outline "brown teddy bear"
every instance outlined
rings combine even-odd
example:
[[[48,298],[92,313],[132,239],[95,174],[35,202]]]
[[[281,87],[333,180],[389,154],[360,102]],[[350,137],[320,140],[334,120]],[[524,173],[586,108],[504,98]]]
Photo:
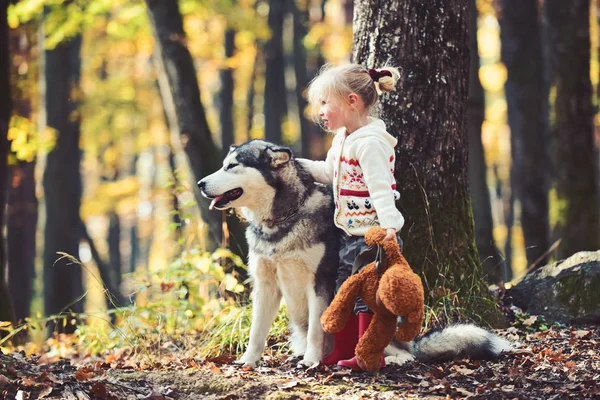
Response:
[[[374,313],[372,321],[357,344],[355,352],[358,365],[364,370],[374,372],[380,368],[384,349],[392,340],[395,335],[398,340],[408,342],[418,335],[424,319],[424,290],[420,277],[414,273],[401,253],[398,243],[392,240],[383,240],[386,235],[386,230],[379,227],[372,227],[368,231],[364,239],[369,246],[382,246],[386,256],[379,266],[375,261],[366,266],[358,273],[351,276],[343,283],[334,299],[321,318],[322,327],[326,332],[335,333],[343,330],[352,312],[356,300],[359,296]],[[398,317],[403,317],[403,321],[398,329],[397,325]]]

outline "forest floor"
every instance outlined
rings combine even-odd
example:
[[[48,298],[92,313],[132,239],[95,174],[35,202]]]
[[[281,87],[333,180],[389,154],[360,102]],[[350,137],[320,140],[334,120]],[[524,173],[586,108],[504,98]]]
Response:
[[[297,360],[266,355],[256,369],[245,368],[232,364],[233,358],[223,357],[215,359],[180,359],[172,353],[150,366],[126,351],[100,360],[88,357],[45,363],[37,356],[25,357],[22,353],[0,354],[0,398],[5,399],[174,399],[206,399],[223,400],[246,399],[409,399],[417,398],[436,399],[462,398],[479,399],[541,399],[600,398],[600,327],[553,327],[543,332],[531,332],[526,321],[522,328],[513,327],[496,332],[514,343],[518,350],[493,362],[463,360],[436,364],[408,363],[402,366],[389,365],[376,374],[349,372],[319,365],[308,369],[297,368]]]

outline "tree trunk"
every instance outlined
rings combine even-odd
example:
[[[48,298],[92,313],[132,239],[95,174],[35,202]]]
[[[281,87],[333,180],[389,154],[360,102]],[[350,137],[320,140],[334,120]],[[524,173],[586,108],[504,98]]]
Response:
[[[9,151],[9,144],[7,135],[12,106],[11,102],[10,79],[9,29],[8,31],[7,12],[8,3],[3,1],[0,5],[0,164],[0,277],[0,321],[13,321],[13,314],[8,289],[6,283],[6,274],[5,270],[6,260],[6,245],[4,233],[5,215],[5,209],[7,198],[8,175],[7,158]]]
[[[505,86],[508,109],[508,117],[511,133],[512,167],[514,171],[511,176],[515,181],[511,183],[513,190],[513,199],[519,201],[521,206],[520,219],[525,241],[527,262],[530,266],[535,263],[545,264],[548,258],[549,240],[549,231],[547,166],[549,165],[547,145],[549,137],[548,133],[547,108],[548,94],[545,82],[541,37],[540,16],[537,0],[503,0],[500,23],[502,46],[502,59],[507,68],[508,76]]]
[[[8,196],[9,202],[7,212],[8,276],[8,285],[15,312],[15,319],[20,320],[30,316],[30,307],[33,296],[33,285],[35,273],[36,239],[36,232],[38,216],[38,202],[35,192],[35,162],[22,162],[17,165],[11,167],[12,183],[9,188]]]
[[[171,142],[179,155],[179,148],[183,147],[195,180],[199,180],[221,167],[221,155],[214,143],[208,125],[204,109],[201,103],[199,88],[193,61],[186,44],[186,37],[183,27],[183,22],[177,1],[167,0],[146,0],[147,8],[155,40],[155,58],[159,73],[159,85],[163,103],[168,119],[168,125],[172,135]],[[198,187],[194,185],[195,196],[203,219],[209,228],[208,249],[213,250],[220,244],[222,237],[222,213],[208,210],[209,201],[201,196]],[[232,240],[231,250],[244,257],[247,249],[242,226],[236,216],[229,216],[227,219]]]
[[[294,27],[293,32],[294,62],[294,66],[296,82],[296,100],[297,98],[301,135],[301,155],[306,158],[313,159],[317,159],[321,157],[323,152],[321,148],[323,142],[320,135],[318,126],[305,116],[305,112],[308,106],[308,102],[304,94],[309,83],[307,51],[304,45],[304,40],[308,32],[309,15],[308,10],[309,5],[307,1],[296,1],[293,5],[293,21]]]
[[[552,84],[557,92],[554,107],[554,125],[551,129],[556,190],[559,206],[557,228],[561,242],[558,248],[558,258],[562,259],[582,250],[597,250],[600,244],[599,235],[598,195],[596,184],[597,175],[596,150],[594,139],[594,109],[592,101],[592,89],[590,77],[590,52],[589,1],[577,0],[568,1],[554,0],[546,0],[546,11],[549,24],[552,59]]]
[[[34,176],[36,161],[19,160],[10,167],[10,182],[8,190],[7,225],[8,286],[15,313],[15,319],[20,320],[29,317],[35,271],[34,265],[36,254],[36,231],[38,215],[38,202],[35,191],[36,182]],[[36,29],[33,24],[26,24],[11,32],[11,51],[13,62],[13,70],[11,74],[14,83],[13,90],[14,114],[26,118],[31,118],[31,81],[33,74],[37,73],[31,50],[33,46],[32,41],[33,37],[36,33]],[[25,74],[17,72],[18,66],[24,62],[30,66]]]
[[[484,120],[485,108],[485,101],[483,88],[479,79],[479,60],[477,38],[477,27],[478,13],[476,7],[475,0],[471,0],[471,8],[469,34],[469,44],[471,55],[470,62],[467,122],[469,153],[469,174],[470,188],[475,226],[475,236],[481,265],[488,282],[494,283],[510,280],[500,253],[495,244],[493,236],[493,223],[489,191],[486,178],[487,168],[481,136],[481,127]]]
[[[77,107],[79,103],[80,92],[79,85],[81,65],[80,51],[81,45],[81,36],[77,36],[70,41],[61,43],[54,50],[44,50],[42,64],[43,76],[41,85],[43,100],[42,111],[45,115],[46,125],[57,131],[56,145],[48,154],[43,179],[44,195],[46,206],[46,221],[44,239],[44,303],[46,316],[70,311],[78,313],[83,311],[83,301],[78,300],[83,295],[82,272],[80,265],[61,257],[57,252],[64,252],[78,259],[81,234],[80,229],[80,209],[82,190],[80,167],[81,151],[79,147],[80,133],[80,119]],[[70,333],[74,331],[75,325],[57,323],[56,330]]]
[[[287,107],[285,79],[285,63],[283,45],[283,26],[287,3],[291,0],[269,0],[269,6],[268,25],[271,31],[271,37],[266,44],[265,49],[265,58],[266,62],[264,104],[265,126],[265,140],[278,144],[282,144],[282,126],[283,120],[287,113]]]
[[[220,99],[220,116],[221,134],[222,152],[223,158],[228,152],[230,147],[234,142],[234,119],[233,115],[234,99],[233,100],[234,84],[233,69],[226,65],[221,72],[221,89],[219,97]],[[234,55],[235,49],[235,31],[231,29],[227,29],[225,33],[224,47],[225,49],[225,57],[228,61]]]
[[[499,324],[501,316],[486,287],[476,248],[467,174],[468,157],[467,132],[466,127],[469,59],[468,38],[468,19],[471,0],[432,1],[416,0],[373,1],[359,0],[355,4],[353,60],[369,67],[378,67],[388,63],[399,66],[403,77],[396,92],[382,98],[383,118],[388,125],[388,130],[400,140],[396,149],[396,179],[402,195],[401,209],[406,219],[403,235],[408,262],[422,277],[428,294],[435,288],[442,286],[458,294],[465,308],[491,324]]]

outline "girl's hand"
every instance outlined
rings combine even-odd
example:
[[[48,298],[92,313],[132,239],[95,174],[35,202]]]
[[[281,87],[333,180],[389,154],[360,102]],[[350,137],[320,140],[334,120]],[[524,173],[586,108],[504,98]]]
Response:
[[[386,232],[387,233],[384,239],[385,240],[390,240],[397,241],[396,233],[396,229],[392,228],[388,228],[387,227]]]

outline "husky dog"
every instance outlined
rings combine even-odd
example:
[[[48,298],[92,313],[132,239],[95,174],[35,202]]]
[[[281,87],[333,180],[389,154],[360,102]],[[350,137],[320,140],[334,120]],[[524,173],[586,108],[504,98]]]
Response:
[[[308,366],[318,362],[323,358],[326,336],[320,325],[320,317],[333,298],[339,255],[338,235],[332,217],[334,212],[331,188],[315,183],[311,175],[293,157],[290,149],[259,140],[254,140],[230,149],[221,169],[198,182],[204,196],[212,200],[209,207],[218,209],[237,208],[249,223],[246,233],[249,249],[249,273],[253,280],[253,308],[249,344],[239,363],[255,365],[261,357],[269,331],[283,296],[288,308],[292,331],[291,346],[294,355],[303,356],[301,363]]]
[[[308,366],[321,361],[331,343],[331,336],[324,334],[319,319],[334,297],[336,275],[339,262],[339,231],[333,224],[334,205],[331,188],[315,183],[313,177],[292,154],[290,149],[260,140],[254,140],[232,148],[224,160],[222,168],[198,182],[203,195],[211,200],[210,209],[236,208],[249,223],[246,233],[249,249],[249,271],[253,281],[253,309],[249,342],[245,354],[236,362],[254,367],[262,355],[267,337],[283,296],[287,304],[292,329],[291,348],[295,356],[303,356],[301,364]],[[493,358],[510,349],[509,343],[485,330],[469,324],[458,324],[430,333],[410,343],[395,342],[386,349],[386,362],[399,364],[416,359],[420,361],[453,359],[468,356],[476,358]]]

